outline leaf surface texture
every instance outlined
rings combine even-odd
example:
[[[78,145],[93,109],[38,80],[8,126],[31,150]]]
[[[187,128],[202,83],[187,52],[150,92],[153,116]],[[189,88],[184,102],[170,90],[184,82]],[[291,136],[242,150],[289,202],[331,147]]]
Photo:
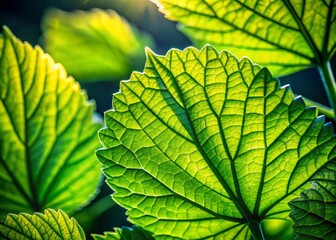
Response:
[[[125,240],[123,239],[132,240],[154,240],[154,239],[149,233],[145,231],[141,228],[137,226],[133,226],[132,228],[128,227],[116,228],[114,228],[115,232],[105,232],[104,235],[98,235],[94,234],[93,237],[96,240]]]
[[[336,20],[335,1],[309,0],[260,1],[256,0],[251,1],[233,0],[228,1],[222,0],[158,0],[155,1],[168,18],[180,22],[181,29],[199,46],[209,43],[222,50],[228,50],[240,57],[247,56],[260,65],[268,67],[274,75],[283,75],[292,73],[324,61],[329,61],[336,49]]]
[[[96,139],[96,133],[101,125],[93,122],[94,103],[88,101],[85,93],[81,91],[80,86],[72,78],[68,77],[62,66],[54,63],[52,59],[38,47],[32,48],[29,44],[20,42],[10,32],[6,29],[1,37],[0,54],[0,208],[1,216],[11,213],[40,211],[48,207],[56,209],[60,208],[70,213],[84,204],[93,196],[100,181],[99,164],[95,159],[94,150],[100,146]]]
[[[324,127],[324,117],[317,117],[316,108],[306,108],[301,98],[294,98],[289,86],[280,87],[277,79],[273,78],[266,68],[262,69],[247,59],[239,60],[228,52],[219,52],[211,46],[206,46],[201,50],[191,47],[183,51],[175,50],[169,51],[166,56],[159,56],[148,51],[147,62],[143,73],[133,73],[129,81],[121,82],[121,92],[114,95],[113,102],[113,109],[105,113],[106,128],[101,130],[99,135],[104,148],[97,152],[98,159],[103,164],[108,183],[115,191],[113,197],[115,201],[127,209],[131,221],[154,234],[158,239],[162,238],[205,239],[209,238],[247,239],[250,235],[247,225],[253,220],[269,218],[287,218],[289,209],[287,202],[298,195],[320,168],[333,159],[336,142],[331,126]]]
[[[85,235],[82,229],[78,224],[74,218],[69,218],[69,216],[61,210],[55,211],[51,209],[46,209],[43,214],[41,213],[37,213],[30,215],[26,213],[22,213],[18,215],[12,214],[8,214],[5,221],[0,222],[0,237],[5,239],[28,240],[41,240],[39,239],[48,240],[50,239],[61,240],[65,239],[70,240],[85,240]]]
[[[313,188],[304,191],[299,198],[292,200],[289,204],[292,209],[292,211],[290,215],[294,222],[293,230],[294,230],[295,239],[310,239],[331,240],[335,238],[336,234],[336,164],[332,163],[326,165],[319,173],[316,177],[316,181],[313,182]],[[336,158],[334,153],[334,158]]]

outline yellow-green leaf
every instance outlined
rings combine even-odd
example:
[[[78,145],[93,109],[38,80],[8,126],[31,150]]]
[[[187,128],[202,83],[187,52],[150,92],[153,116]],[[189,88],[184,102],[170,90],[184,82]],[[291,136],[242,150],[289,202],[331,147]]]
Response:
[[[8,214],[5,221],[0,222],[0,239],[31,240],[77,240],[85,240],[85,235],[82,229],[79,225],[74,218],[69,218],[67,214],[60,210],[57,211],[57,212],[51,209],[44,210],[44,214],[40,213],[36,213],[32,215],[26,213],[22,213],[18,215],[12,214]]]
[[[54,63],[50,56],[44,53],[39,46],[33,48],[27,43],[23,43],[14,37],[6,27],[1,37],[0,52],[0,216],[11,213],[40,211],[48,207],[56,209],[60,208],[69,213],[74,211],[87,202],[95,193],[100,180],[100,166],[95,157],[94,151],[99,145],[96,139],[96,133],[101,125],[93,122],[94,103],[87,101],[87,95],[80,89],[79,84],[69,77],[61,65]]]
[[[137,226],[133,226],[132,228],[126,227],[118,228],[114,228],[115,232],[106,232],[102,235],[94,234],[92,235],[95,240],[154,240],[154,239],[149,233],[145,231],[141,228]]]
[[[100,131],[99,136],[104,147],[97,152],[98,159],[103,164],[108,183],[115,191],[113,199],[128,210],[128,216],[133,223],[153,233],[156,239],[178,238],[185,239],[247,239],[253,234],[256,239],[261,239],[260,222],[265,219],[288,219],[289,208],[288,201],[299,195],[316,173],[328,162],[335,162],[336,141],[331,125],[324,126],[324,116],[317,117],[316,108],[307,108],[300,97],[294,99],[290,86],[280,87],[278,80],[274,78],[266,68],[261,68],[245,58],[240,61],[228,52],[218,52],[211,46],[206,46],[201,50],[191,47],[183,51],[175,50],[169,51],[166,56],[159,56],[149,52],[146,65],[143,73],[133,73],[130,80],[121,82],[121,92],[114,95],[113,109],[105,113],[106,128]]]
[[[134,27],[112,10],[107,10],[93,9],[89,11],[83,11],[67,12],[57,9],[52,9],[46,13],[42,26],[43,30],[43,43],[48,53],[58,62],[62,63],[68,72],[74,76],[79,80],[109,80],[129,76],[132,69],[142,66],[145,60],[144,47],[147,45],[152,45],[152,41],[148,35],[141,33]]]
[[[290,0],[261,1],[255,0],[251,1],[233,0],[152,0],[157,3],[163,13],[169,18],[180,22],[182,31],[188,35],[198,46],[202,46],[206,43],[210,43],[219,49],[228,50],[240,57],[247,56],[261,65],[269,68],[273,74],[278,75],[289,74],[313,65],[319,64],[330,59],[335,51],[336,47],[336,27],[335,14],[336,5],[334,0],[327,1],[319,0],[296,1]]]

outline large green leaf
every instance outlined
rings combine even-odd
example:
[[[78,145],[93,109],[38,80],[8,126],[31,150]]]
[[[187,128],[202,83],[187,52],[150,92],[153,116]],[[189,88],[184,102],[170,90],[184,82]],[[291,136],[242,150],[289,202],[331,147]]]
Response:
[[[118,228],[114,228],[115,232],[105,232],[104,235],[98,235],[94,234],[93,237],[96,240],[153,240],[154,238],[148,233],[139,227],[137,226],[133,226],[132,228],[126,227]]]
[[[280,88],[278,80],[272,77],[268,70],[255,65],[247,59],[238,60],[228,52],[219,53],[210,45],[200,51],[191,47],[183,51],[175,50],[169,51],[166,56],[157,56],[149,51],[144,73],[134,73],[130,80],[121,83],[121,92],[114,95],[113,110],[106,112],[105,118],[106,128],[102,129],[99,135],[104,148],[97,152],[99,161],[103,164],[108,183],[115,191],[113,197],[115,201],[127,209],[130,220],[136,224],[153,233],[158,238],[174,237],[183,239],[232,238],[248,238],[250,234],[248,226],[254,231],[259,228],[257,222],[272,218],[287,218],[289,210],[288,201],[299,195],[318,170],[328,162],[335,161],[336,140],[331,127],[324,127],[324,116],[317,117],[316,108],[306,108],[301,98],[293,98],[291,89],[287,86]]]
[[[336,5],[334,0],[302,0],[298,1],[290,0],[261,1],[255,0],[251,1],[233,0],[154,0],[169,19],[180,21],[182,31],[192,38],[197,46],[202,46],[206,43],[212,44],[218,48],[231,51],[239,57],[247,56],[260,64],[269,68],[273,74],[278,75],[288,74],[330,59],[336,48],[336,31],[335,10]]]
[[[70,213],[88,201],[95,192],[100,180],[100,164],[96,161],[94,151],[99,145],[96,139],[96,133],[101,125],[92,122],[94,107],[93,102],[88,102],[86,94],[82,92],[79,85],[72,78],[68,77],[62,66],[56,63],[38,47],[33,48],[27,43],[23,43],[16,39],[8,30],[4,28],[0,48],[0,213],[1,217],[8,213],[40,211],[48,207],[56,209],[60,208]]]
[[[117,13],[111,10],[106,10],[94,9],[90,11],[84,11],[66,12],[57,9],[53,9],[47,12],[43,22],[43,37],[44,45],[48,53],[57,61],[63,64],[68,72],[80,80],[110,80],[128,76],[133,68],[142,66],[145,60],[144,49],[145,45],[152,45],[152,41],[146,34],[140,33],[124,19],[120,17]]]
[[[293,199],[289,204],[293,211],[290,215],[294,222],[294,229],[295,239],[310,239],[331,240],[335,239],[336,233],[336,163],[330,164],[319,172],[317,181],[313,181],[313,188],[307,190],[302,193],[300,198]],[[334,158],[336,157],[334,153]]]
[[[28,240],[42,240],[40,239],[49,240],[51,239],[56,240],[85,240],[85,235],[82,229],[78,224],[74,218],[69,218],[67,214],[60,210],[57,212],[51,209],[44,210],[44,214],[40,213],[36,213],[32,215],[26,213],[22,213],[18,215],[8,214],[5,221],[0,222],[0,238],[3,239]]]

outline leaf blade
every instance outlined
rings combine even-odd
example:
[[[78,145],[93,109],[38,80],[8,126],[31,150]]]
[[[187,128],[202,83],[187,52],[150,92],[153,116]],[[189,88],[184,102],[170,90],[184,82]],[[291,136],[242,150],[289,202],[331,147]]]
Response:
[[[301,193],[300,198],[296,198],[289,202],[289,206],[291,207],[292,211],[290,215],[294,223],[293,227],[295,239],[301,239],[305,238],[314,239],[333,239],[336,232],[336,216],[335,212],[336,204],[336,192],[335,164],[329,164],[321,170],[315,178],[317,180],[313,182],[313,187]]]
[[[30,215],[26,213],[22,213],[18,215],[12,214],[8,214],[5,220],[0,222],[0,236],[6,239],[81,239],[85,240],[85,235],[82,229],[78,224],[74,218],[69,218],[67,214],[60,210],[57,211],[57,212],[51,209],[46,209],[43,214],[41,213],[37,213]]]
[[[334,131],[328,126],[324,126],[324,117],[317,118],[316,108],[306,108],[301,98],[293,99],[293,94],[288,86],[281,88],[277,79],[273,78],[267,69],[262,69],[245,58],[239,61],[229,52],[218,52],[211,46],[207,46],[200,50],[191,47],[181,51],[175,49],[168,52],[166,56],[159,56],[148,51],[148,59],[143,73],[134,73],[129,80],[122,82],[120,93],[114,95],[113,110],[106,112],[105,117],[106,128],[100,131],[99,135],[104,148],[97,151],[97,157],[103,165],[108,184],[115,190],[113,197],[116,202],[126,208],[131,221],[149,231],[153,232],[155,237],[173,236],[179,238],[244,237],[249,238],[251,234],[247,226],[251,222],[269,218],[288,218],[288,200],[298,195],[323,165],[334,160],[329,154],[335,151],[336,139],[329,133]],[[308,171],[302,167],[309,163]]]
[[[336,37],[335,31],[336,25],[332,19],[335,8],[334,1],[305,1],[293,3],[289,1],[275,1],[266,3],[255,1],[251,2],[235,1],[215,1],[199,0],[191,3],[187,1],[173,1],[159,0],[154,1],[162,12],[170,19],[179,21],[181,30],[189,36],[199,46],[209,43],[220,49],[226,49],[231,51],[239,57],[247,56],[264,66],[268,67],[275,75],[282,75],[289,74],[331,59],[334,52]]]
[[[115,232],[104,232],[104,235],[92,234],[94,235],[92,235],[95,240],[117,240],[121,239],[134,240],[153,240],[152,236],[141,228],[137,226],[133,226],[132,228],[128,227],[114,228]]]
[[[43,42],[48,52],[53,56],[55,60],[63,64],[68,72],[73,75],[80,81],[109,80],[119,77],[124,77],[128,75],[132,69],[141,66],[144,60],[143,49],[145,45],[153,45],[151,38],[144,33],[140,33],[135,27],[131,25],[114,11],[110,10],[93,9],[89,11],[84,11],[66,12],[59,9],[52,9],[47,12],[43,21]]]
[[[100,126],[97,122],[92,121],[94,106],[92,102],[88,102],[86,96],[81,90],[78,84],[71,78],[67,77],[66,72],[38,47],[33,49],[28,43],[23,43],[16,39],[8,29],[4,29],[4,33],[1,37],[2,41],[0,60],[1,69],[0,102],[1,127],[0,132],[0,146],[1,150],[0,163],[1,178],[0,203],[1,214],[37,211],[47,207],[62,208],[71,213],[94,196],[99,182],[99,164],[96,163],[92,153],[99,146],[94,137]],[[88,177],[88,181],[79,180],[81,175]]]

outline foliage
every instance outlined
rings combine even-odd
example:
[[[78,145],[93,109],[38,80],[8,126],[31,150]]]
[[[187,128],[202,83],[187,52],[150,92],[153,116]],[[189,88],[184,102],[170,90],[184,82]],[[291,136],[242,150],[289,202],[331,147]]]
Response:
[[[51,239],[86,240],[85,235],[82,229],[74,218],[69,218],[67,214],[60,210],[57,212],[51,209],[45,209],[44,214],[40,213],[37,213],[30,215],[26,213],[22,213],[18,215],[12,214],[8,214],[5,221],[0,222],[0,237],[6,239],[14,239],[21,240],[28,239],[35,240],[43,239],[47,240]],[[102,239],[111,240],[125,239],[130,240],[150,240],[154,239],[150,235],[139,227],[135,226],[132,228],[125,227],[119,228],[115,228],[115,232],[109,232],[104,235],[93,235],[94,239],[98,240]]]
[[[121,239],[134,240],[153,240],[153,237],[148,233],[139,227],[137,226],[133,226],[132,228],[126,227],[118,228],[114,228],[115,232],[105,232],[104,235],[93,235],[94,240],[117,240]]]
[[[5,221],[0,223],[0,237],[3,239],[10,239],[23,240],[28,239],[35,240],[46,239],[44,240],[53,239],[58,240],[65,239],[84,240],[85,236],[83,231],[74,218],[69,218],[67,214],[60,210],[57,212],[51,209],[45,209],[44,214],[38,213],[31,215],[24,213],[18,215],[12,214],[8,214]]]
[[[327,165],[320,173],[317,180],[313,182],[313,188],[304,191],[301,195],[301,197],[293,200],[289,203],[292,209],[292,211],[290,215],[294,222],[294,232],[296,239],[316,239],[331,240],[335,238],[336,234],[336,166],[335,161]],[[333,158],[336,158],[336,154],[334,154]]]
[[[0,209],[1,217],[8,213],[41,211],[46,208],[60,208],[70,213],[89,201],[95,194],[100,180],[99,165],[95,160],[94,152],[99,146],[95,138],[97,131],[102,124],[92,122],[94,107],[93,103],[87,101],[86,94],[82,92],[78,84],[72,78],[68,77],[62,66],[56,63],[38,47],[33,48],[27,43],[22,43],[13,36],[9,30],[5,28],[1,37],[0,52],[0,167]]]
[[[305,106],[317,104],[319,111],[336,121],[336,85],[330,63],[336,48],[335,0],[302,1],[180,0],[153,0],[169,18],[180,22],[180,27],[201,50],[190,46],[183,51],[172,49],[164,57],[147,50],[147,60],[143,73],[134,72],[129,80],[121,82],[121,91],[113,96],[113,108],[105,113],[105,127],[98,132],[103,147],[96,152],[108,183],[114,191],[113,199],[127,210],[130,222],[139,226],[117,228],[103,235],[92,234],[93,239],[266,239],[287,239],[293,235],[295,239],[333,239],[336,232],[336,137],[331,123],[325,123],[325,116],[317,116],[316,108]],[[88,233],[88,228],[102,212],[114,205],[109,196],[103,197],[81,211],[77,211],[94,197],[98,190],[100,164],[93,158],[94,150],[100,146],[95,134],[100,127],[93,119],[94,105],[81,90],[78,83],[37,46],[33,48],[27,43],[19,42],[6,27],[0,41],[0,218],[7,216],[0,224],[0,239],[85,239],[84,232],[75,219],[68,217],[74,214]],[[138,69],[144,61],[143,47],[153,42],[112,10],[95,9],[88,11],[66,12],[53,8],[44,17],[42,39],[46,49],[80,81],[96,81],[123,78],[133,69]],[[278,80],[271,75],[268,68],[276,75],[291,74],[314,65],[318,69],[331,107],[300,97],[294,98],[289,86],[281,87]],[[247,56],[266,68],[262,68],[243,56]],[[130,3],[140,9],[141,1]],[[218,52],[212,45],[224,51]],[[226,50],[232,51],[240,60]]]
[[[145,59],[144,53],[144,46],[153,45],[150,37],[140,32],[134,27],[112,10],[106,10],[94,9],[87,11],[66,12],[58,9],[52,9],[46,13],[43,23],[43,42],[47,52],[51,54],[56,61],[61,62],[69,73],[73,75],[79,80],[107,80],[125,77],[130,73],[132,69],[142,66]]]
[[[129,81],[122,82],[120,93],[114,95],[113,109],[105,114],[106,128],[100,131],[99,137],[104,148],[97,152],[98,159],[104,166],[103,170],[109,184],[115,191],[113,197],[115,201],[127,209],[129,217],[134,223],[153,233],[159,239],[169,236],[183,239],[232,238],[249,238],[249,228],[256,239],[261,237],[259,224],[263,219],[272,218],[286,219],[289,211],[288,201],[299,194],[325,163],[335,161],[336,143],[331,124],[324,126],[324,117],[317,117],[316,108],[306,108],[301,98],[293,98],[289,86],[280,88],[278,80],[273,78],[267,69],[263,69],[246,59],[238,60],[228,52],[218,52],[210,45],[200,51],[191,47],[183,51],[172,50],[165,56],[157,56],[149,51],[144,73],[134,73]]]
[[[239,0],[227,1],[217,0],[213,1],[197,0],[192,1],[184,0],[157,0],[160,9],[168,18],[181,22],[181,29],[199,46],[209,43],[220,49],[225,49],[230,51],[238,57],[248,56],[262,66],[267,66],[274,75],[281,75],[293,73],[304,68],[329,60],[336,49],[336,24],[334,20],[333,11],[335,7],[333,1],[318,1],[314,0],[293,2],[288,0],[282,1],[277,0],[265,4],[265,1],[243,1]]]
[[[200,0],[189,1],[185,0],[153,0],[168,17],[174,20],[178,20],[182,25],[181,29],[194,40],[196,45],[202,46],[206,43],[212,44],[217,48],[231,51],[239,57],[248,56],[259,64],[268,67],[274,75],[290,74],[311,66],[317,66],[320,72],[322,81],[325,87],[331,108],[319,104],[313,103],[309,100],[305,101],[318,106],[320,111],[336,121],[336,84],[331,69],[329,61],[335,52],[336,48],[336,29],[335,12],[336,6],[334,1],[311,0],[305,1],[276,0],[272,1],[248,1],[234,0],[228,1],[216,0],[212,1]]]

